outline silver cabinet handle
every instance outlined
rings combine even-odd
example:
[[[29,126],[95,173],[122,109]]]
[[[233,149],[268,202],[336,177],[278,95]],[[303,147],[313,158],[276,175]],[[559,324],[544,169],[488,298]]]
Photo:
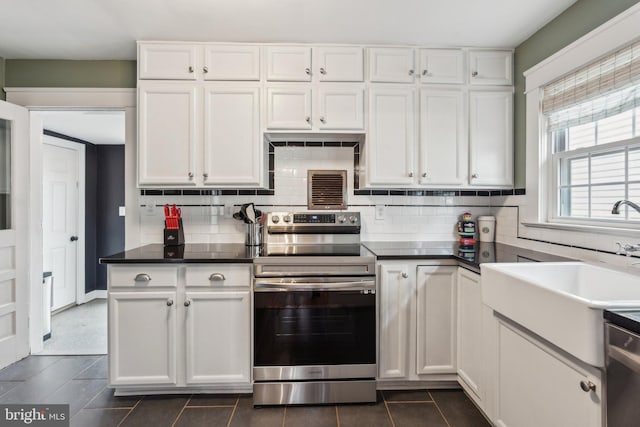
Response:
[[[589,381],[581,381],[580,384],[580,388],[585,392],[596,391],[596,386],[593,382]]]
[[[184,302],[184,306],[187,307],[189,307],[191,304],[191,300],[187,299]]]
[[[204,66],[203,68],[203,72],[205,73],[209,73],[207,72],[209,71],[207,66]]]
[[[305,120],[306,122],[310,124],[311,123],[311,119],[310,117],[306,117]]]
[[[166,305],[170,307],[170,305],[171,307],[174,303],[173,299],[169,298],[168,300],[167,298]]]
[[[473,71],[471,75],[473,76],[471,77],[476,77],[478,76],[478,72],[477,71]]]
[[[324,75],[326,74],[326,72],[325,68],[320,68],[320,73]]]
[[[414,173],[413,172],[409,172],[408,175],[409,177],[413,177],[414,175]]]
[[[192,172],[189,172],[188,175],[189,179],[193,179],[194,175]]]
[[[208,177],[208,173],[203,173],[203,178],[206,180]]]
[[[416,72],[412,69],[410,69],[408,73],[410,76],[414,75],[414,72]]]
[[[477,173],[473,173],[471,177],[474,178],[478,178],[478,174]]]
[[[214,273],[210,275],[209,280],[210,281],[222,281],[226,280],[225,276],[221,273]]]
[[[422,72],[422,75],[425,76],[428,74],[428,70],[426,69],[425,68]]]
[[[427,173],[425,171],[423,174],[422,172],[422,177],[426,178],[427,177]]]
[[[324,117],[320,117],[320,122],[325,123],[326,123],[326,121]]]
[[[189,73],[193,73],[194,72],[194,68],[193,66],[189,66],[188,69]]]
[[[404,279],[408,278],[408,274],[406,272],[402,272],[401,274],[402,278],[406,278]]]
[[[145,273],[139,273],[141,274],[137,274],[134,280],[136,282],[141,282],[146,283],[151,281],[151,276]]]
[[[305,68],[305,72],[308,76],[309,74],[310,76],[311,72],[310,68]]]

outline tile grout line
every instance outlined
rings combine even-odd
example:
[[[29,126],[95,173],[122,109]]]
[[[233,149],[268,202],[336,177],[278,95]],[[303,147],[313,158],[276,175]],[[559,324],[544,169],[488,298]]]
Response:
[[[429,396],[432,398],[433,402],[435,405],[442,418],[443,418],[448,427],[451,427],[447,419],[444,415],[442,411],[436,401],[431,394],[431,393],[432,392],[428,391]]]
[[[238,395],[230,417],[228,423],[227,422],[227,427],[230,427],[238,405],[240,396]]]
[[[388,406],[388,403],[384,395],[384,393],[380,393],[382,394],[383,402],[384,402],[387,413],[388,416],[391,422],[392,427],[396,427],[395,422],[391,413]]]
[[[143,398],[139,400],[138,401],[129,411],[124,417],[117,425],[117,427],[121,426],[128,417],[135,409],[140,403],[144,398]]]
[[[171,425],[171,427],[174,427],[183,413],[187,406],[191,400],[193,395],[191,394],[187,400],[177,416]]]

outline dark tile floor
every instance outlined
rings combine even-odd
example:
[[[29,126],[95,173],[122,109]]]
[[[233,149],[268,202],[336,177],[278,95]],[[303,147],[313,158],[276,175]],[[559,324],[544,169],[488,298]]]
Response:
[[[253,408],[251,395],[185,395],[114,397],[111,389],[107,388],[107,356],[30,356],[0,371],[0,403],[30,403],[35,404],[66,403],[70,404],[71,426],[84,427],[130,426],[175,427],[221,426],[226,427],[320,427],[331,426],[354,427],[447,427],[470,427],[490,425],[461,390],[383,391],[375,404],[356,404],[344,405],[271,407]]]

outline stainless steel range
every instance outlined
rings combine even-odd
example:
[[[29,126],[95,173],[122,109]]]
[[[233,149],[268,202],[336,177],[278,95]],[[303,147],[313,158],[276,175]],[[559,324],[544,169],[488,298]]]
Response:
[[[263,254],[254,260],[254,405],[303,404],[376,401],[376,322],[375,257],[360,245],[360,215],[356,212],[272,212],[266,218]]]

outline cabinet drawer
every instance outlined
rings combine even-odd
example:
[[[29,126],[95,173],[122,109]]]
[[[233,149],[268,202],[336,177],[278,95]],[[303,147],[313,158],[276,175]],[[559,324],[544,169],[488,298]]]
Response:
[[[178,276],[178,266],[172,266],[145,265],[127,266],[115,266],[111,265],[108,270],[108,282],[110,287],[131,287],[138,288],[161,287],[176,287]]]
[[[228,287],[250,287],[250,278],[251,264],[207,264],[205,265],[189,265],[186,270],[186,285],[189,287],[209,287],[213,288]]]

